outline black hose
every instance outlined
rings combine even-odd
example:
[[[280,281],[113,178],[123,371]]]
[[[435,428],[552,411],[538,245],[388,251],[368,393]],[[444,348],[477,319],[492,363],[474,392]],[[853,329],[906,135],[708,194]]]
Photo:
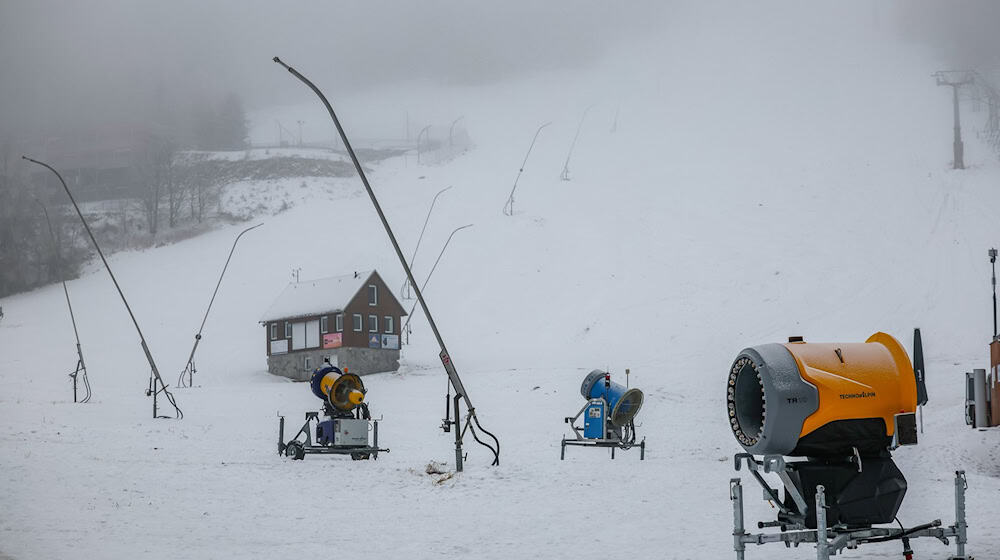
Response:
[[[472,412],[472,418],[476,426],[481,431],[492,438],[495,443],[495,448],[479,439],[476,434],[475,429],[472,430],[473,436],[476,442],[492,451],[494,455],[494,460],[491,465],[495,466],[499,466],[499,460],[500,446],[498,438],[493,434],[482,427],[473,411]]]
[[[865,539],[864,542],[873,543],[886,542],[896,540],[900,540],[904,537],[923,530],[939,526],[941,521],[936,521],[916,526],[909,529],[902,529],[902,532],[898,534],[884,537],[877,537],[869,539]]]
[[[86,396],[79,402],[86,403],[90,401],[92,393],[85,368],[82,373],[82,378],[85,388],[86,392]]]

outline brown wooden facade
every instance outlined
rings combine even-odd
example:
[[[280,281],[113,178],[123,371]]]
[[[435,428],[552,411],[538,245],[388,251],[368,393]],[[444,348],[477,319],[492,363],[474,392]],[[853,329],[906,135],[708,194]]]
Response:
[[[377,272],[373,271],[364,281],[359,281],[359,289],[341,310],[317,314],[292,317],[264,322],[267,354],[272,355],[272,342],[287,341],[287,352],[275,352],[281,354],[309,351],[325,348],[347,347],[354,348],[373,348],[370,342],[373,335],[388,335],[395,338],[397,342],[391,349],[399,350],[398,342],[403,320],[407,313]],[[293,348],[292,337],[296,323],[308,323],[312,321],[319,321],[319,344],[296,349]],[[326,335],[335,335],[341,334],[340,346],[326,346]],[[374,304],[370,301],[374,294]]]

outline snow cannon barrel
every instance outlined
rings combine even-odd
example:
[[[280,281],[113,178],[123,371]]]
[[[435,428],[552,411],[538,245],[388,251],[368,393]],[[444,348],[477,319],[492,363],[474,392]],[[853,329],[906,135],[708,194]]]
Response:
[[[364,403],[366,391],[360,377],[354,374],[342,372],[339,368],[332,366],[315,369],[312,375],[310,385],[313,393],[319,398],[327,402],[334,408],[343,412],[350,412]]]
[[[643,394],[641,390],[634,388],[627,388],[619,384],[610,381],[610,373],[599,370],[594,370],[585,377],[581,386],[581,394],[586,399],[604,398],[611,413],[609,419],[610,424],[616,428],[628,425],[639,411],[643,402]]]
[[[767,344],[744,349],[734,361],[728,377],[727,398],[729,420],[735,437],[748,453],[759,455],[779,455],[824,458],[844,457],[857,453],[864,456],[880,455],[890,446],[899,425],[899,444],[916,444],[915,413],[917,405],[917,381],[910,359],[901,344],[889,334],[874,333],[865,343],[804,343],[799,336],[790,338],[788,344]]]

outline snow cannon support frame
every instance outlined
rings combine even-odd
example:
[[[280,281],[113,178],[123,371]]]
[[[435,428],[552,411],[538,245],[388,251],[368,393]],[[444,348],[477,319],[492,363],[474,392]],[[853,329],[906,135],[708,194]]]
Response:
[[[910,528],[878,527],[851,528],[843,525],[828,525],[827,516],[826,489],[821,485],[816,487],[816,529],[807,529],[804,518],[801,522],[775,521],[757,523],[758,529],[777,527],[781,531],[776,533],[747,533],[744,523],[743,491],[742,478],[731,478],[730,483],[730,497],[733,507],[733,529],[734,549],[737,560],[745,560],[746,544],[784,543],[786,547],[807,543],[816,543],[816,560],[828,560],[846,548],[855,549],[864,544],[897,540],[902,542],[906,559],[913,558],[908,542],[915,537],[935,537],[947,546],[950,538],[955,537],[956,554],[947,560],[975,560],[966,553],[967,533],[965,494],[968,487],[964,470],[955,471],[955,523],[944,528],[940,519]],[[766,456],[759,461],[749,454],[741,453],[734,456],[735,468],[738,472],[744,459],[751,474],[765,491],[764,499],[771,502],[782,511],[788,509],[779,498],[778,491],[765,481],[760,472],[778,474],[785,486],[786,495],[804,506],[805,498],[788,479],[791,470],[782,456]]]

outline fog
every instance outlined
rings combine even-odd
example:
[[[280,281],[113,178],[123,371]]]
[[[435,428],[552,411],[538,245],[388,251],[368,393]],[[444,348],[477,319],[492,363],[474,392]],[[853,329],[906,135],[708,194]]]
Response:
[[[49,134],[70,123],[87,123],[97,119],[141,120],[158,106],[185,105],[200,96],[218,96],[230,91],[239,92],[250,108],[278,104],[292,98],[301,85],[278,76],[270,59],[277,54],[308,70],[318,80],[335,85],[339,93],[403,86],[413,81],[460,85],[493,83],[544,70],[585,66],[619,41],[655,30],[668,9],[659,2],[632,2],[626,11],[600,1],[542,3],[523,1],[483,4],[458,1],[412,2],[367,1],[326,3],[243,1],[236,2],[4,1],[0,13],[0,119],[4,129],[35,133],[44,128]]]
[[[749,30],[777,20],[803,38],[802,31],[831,21],[825,16],[836,12],[838,25],[871,28],[883,34],[900,36],[948,65],[991,69],[1000,66],[1000,37],[992,29],[1000,16],[1000,7],[987,0],[954,2],[908,1],[825,3],[764,2],[760,3],[634,1],[618,3],[597,0],[541,2],[522,0],[488,3],[449,1],[415,2],[361,1],[319,3],[247,1],[216,2],[32,1],[1,0],[0,11],[0,140],[33,141],[111,122],[122,124],[177,119],[198,102],[236,92],[251,110],[302,101],[301,84],[277,76],[270,57],[279,55],[340,95],[423,87],[490,86],[548,72],[582,72],[624,43],[661,38],[696,27],[698,34],[711,37],[721,22],[735,19]],[[720,51],[732,48],[724,36],[718,36]]]

